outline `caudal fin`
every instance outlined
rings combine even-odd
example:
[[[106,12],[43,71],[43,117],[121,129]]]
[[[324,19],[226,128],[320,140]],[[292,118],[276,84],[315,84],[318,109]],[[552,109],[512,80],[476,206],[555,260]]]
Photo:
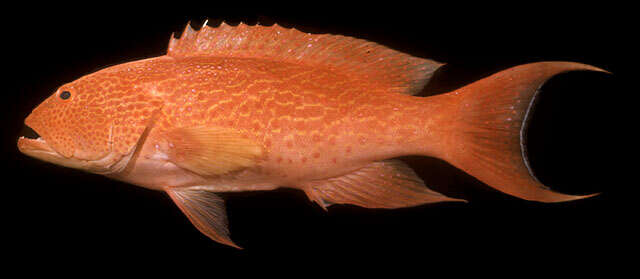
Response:
[[[561,202],[590,197],[596,195],[571,195],[559,193],[540,183],[532,173],[528,161],[524,142],[527,123],[533,103],[539,88],[552,76],[565,72],[578,70],[605,71],[596,67],[572,62],[540,62],[518,66],[502,71],[464,87],[453,93],[448,93],[455,99],[456,109],[452,140],[447,149],[446,160],[490,186],[505,193],[527,200],[546,202]]]

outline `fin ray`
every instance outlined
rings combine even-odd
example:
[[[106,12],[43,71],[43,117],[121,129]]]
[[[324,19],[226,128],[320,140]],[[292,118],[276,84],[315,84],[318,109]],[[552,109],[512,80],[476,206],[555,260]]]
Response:
[[[525,143],[526,127],[530,110],[533,106],[539,88],[552,76],[565,72],[578,70],[607,71],[588,65],[571,62],[539,62],[517,66],[500,72],[462,88],[456,92],[456,96],[448,94],[451,98],[460,98],[454,117],[458,118],[451,130],[454,143],[449,146],[444,159],[499,191],[524,199],[543,202],[559,202],[585,198],[595,195],[572,195],[556,192],[539,182],[528,165]]]
[[[426,187],[421,179],[404,162],[397,160],[386,160],[388,161],[375,162],[347,175],[323,180],[306,182],[302,186],[309,198],[317,203],[326,210],[327,206],[334,204],[350,204],[368,208],[395,208],[415,206],[430,203],[450,201],[464,201],[445,196]]]
[[[186,188],[168,188],[166,191],[174,202],[196,228],[208,237],[217,242],[240,249],[229,237],[228,222],[224,204],[224,200],[214,193],[202,190],[197,190]]]
[[[294,63],[302,63],[313,66],[324,66],[345,74],[358,77],[387,86],[389,91],[410,95],[417,94],[429,80],[433,74],[442,64],[432,60],[415,57],[399,52],[373,42],[340,35],[318,34],[305,33],[292,28],[285,28],[276,24],[272,26],[249,26],[242,23],[235,27],[229,25],[223,22],[219,27],[204,26],[198,31],[193,30],[188,23],[180,38],[171,37],[168,48],[167,55],[178,58],[182,57],[207,56],[266,59]]]
[[[172,129],[166,133],[166,137],[169,142],[170,148],[168,154],[172,162],[179,166],[204,176],[220,175],[255,165],[258,158],[262,156],[263,152],[263,147],[251,140],[244,137],[241,133],[232,129],[205,127],[183,127]]]

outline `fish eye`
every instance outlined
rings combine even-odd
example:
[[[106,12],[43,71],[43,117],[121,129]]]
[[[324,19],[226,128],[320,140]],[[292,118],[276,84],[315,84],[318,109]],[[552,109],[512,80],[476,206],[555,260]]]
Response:
[[[64,100],[69,99],[71,95],[72,94],[68,91],[64,91],[60,93],[59,97]]]

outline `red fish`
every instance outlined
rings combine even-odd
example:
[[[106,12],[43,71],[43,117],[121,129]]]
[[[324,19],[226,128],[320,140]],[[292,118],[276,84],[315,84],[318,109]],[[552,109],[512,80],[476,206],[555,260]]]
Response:
[[[443,159],[497,190],[523,199],[544,202],[559,202],[591,197],[558,193],[541,184],[533,175],[529,167],[523,141],[529,111],[538,89],[549,78],[560,73],[577,70],[604,71],[593,66],[571,62],[540,62],[513,67],[448,93],[429,97],[412,96],[420,91],[442,63],[408,55],[369,41],[337,35],[309,34],[277,26],[223,25],[216,28],[206,26],[195,32],[189,24],[179,39],[172,37],[166,55],[113,66],[82,77],[60,87],[25,119],[25,123],[40,135],[35,139],[21,137],[18,142],[19,151],[38,159],[102,175],[143,187],[166,192],[199,231],[218,242],[238,248],[229,237],[224,202],[216,192],[267,190],[283,187],[300,189],[324,209],[333,204],[351,204],[369,208],[399,208],[439,202],[462,201],[433,191],[403,162],[395,158],[408,155],[430,156]]]

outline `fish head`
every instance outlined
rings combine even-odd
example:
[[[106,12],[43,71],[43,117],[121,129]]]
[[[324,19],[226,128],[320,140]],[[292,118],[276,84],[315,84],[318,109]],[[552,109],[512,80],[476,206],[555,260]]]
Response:
[[[122,75],[120,71],[101,71],[84,77],[62,86],[35,108],[25,120],[25,125],[37,133],[38,138],[19,137],[17,146],[21,152],[29,156],[59,165],[101,174],[112,173],[123,170],[161,103],[148,93],[145,87]]]

